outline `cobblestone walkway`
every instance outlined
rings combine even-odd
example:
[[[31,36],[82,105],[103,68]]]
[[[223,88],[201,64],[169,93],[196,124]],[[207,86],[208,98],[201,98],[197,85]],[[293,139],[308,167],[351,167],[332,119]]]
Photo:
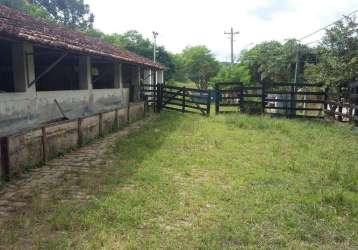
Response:
[[[64,195],[59,195],[60,202],[85,202],[91,197],[82,190],[78,180],[88,174],[100,174],[107,165],[112,162],[108,154],[106,154],[107,150],[114,146],[116,140],[126,136],[134,130],[141,128],[148,119],[142,121],[132,124],[121,130],[96,141],[75,151],[69,153],[59,158],[50,161],[40,168],[32,170],[24,174],[19,178],[0,190],[0,226],[18,213],[30,207],[34,194],[43,199],[48,199],[49,195],[58,194],[66,194]]]

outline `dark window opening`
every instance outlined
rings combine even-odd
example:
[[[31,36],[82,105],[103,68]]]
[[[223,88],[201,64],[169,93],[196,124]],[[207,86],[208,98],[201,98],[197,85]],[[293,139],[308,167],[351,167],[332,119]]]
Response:
[[[111,62],[106,61],[97,59],[93,59],[92,62],[92,80],[93,88],[96,89],[110,89],[114,88],[115,73],[114,64]]]
[[[12,46],[11,42],[5,41],[0,41],[0,93],[13,92],[15,92],[14,79],[13,73],[12,54]]]
[[[126,88],[130,88],[130,87],[132,84],[132,76],[133,66],[127,64],[123,64],[122,69],[122,73],[123,87]]]
[[[79,57],[75,55],[69,54],[59,63],[50,71],[45,75],[36,83],[36,87],[38,91],[50,91],[73,90],[79,90]],[[64,52],[59,52],[54,50],[42,48],[35,48],[34,52],[35,54],[35,74],[37,78],[41,73],[47,70],[49,66],[53,64],[62,54]]]

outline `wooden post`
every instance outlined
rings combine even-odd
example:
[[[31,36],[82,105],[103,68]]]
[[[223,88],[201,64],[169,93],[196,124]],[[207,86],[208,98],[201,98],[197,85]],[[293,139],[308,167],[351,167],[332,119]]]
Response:
[[[240,112],[245,112],[244,101],[244,90],[243,85],[241,85],[239,91],[239,100]]]
[[[215,113],[217,116],[220,112],[220,104],[221,92],[220,94],[219,89],[216,89],[215,104]]]
[[[295,92],[296,90],[295,85],[292,85],[291,88],[291,93],[290,104],[290,108],[289,117],[291,118],[295,117],[296,113],[296,109]]]
[[[153,95],[152,104],[154,112],[157,112],[157,106],[156,108],[157,104],[158,92],[157,87],[155,84],[152,89],[152,92],[151,92]]]
[[[185,113],[186,97],[186,89],[184,86],[182,89],[183,94],[182,97],[183,98],[182,101],[182,113]]]
[[[103,113],[100,113],[99,116],[99,136],[102,137],[103,135]]]
[[[115,109],[115,117],[114,124],[114,128],[117,129],[119,128],[119,120],[118,109]]]
[[[343,113],[343,102],[339,102],[338,111],[340,113]],[[342,122],[343,120],[343,116],[340,114],[339,113],[338,118],[337,116],[338,121]]]
[[[130,98],[131,92],[129,87],[129,96],[127,106],[127,122],[129,125],[130,121]]]
[[[155,86],[154,84],[155,92],[155,103],[154,105],[156,114],[157,113],[159,113],[159,103],[160,89],[158,84],[156,84]]]
[[[157,112],[160,113],[162,109],[163,99],[163,92],[164,88],[163,84],[158,84],[158,93]]]
[[[83,140],[83,136],[82,123],[83,119],[81,118],[79,118],[78,121],[78,146],[81,146],[79,147],[83,146],[84,141]]]
[[[148,101],[146,96],[144,96],[144,118],[146,115],[148,111],[149,113],[149,108]]]
[[[1,155],[2,173],[2,179],[7,182],[10,181],[10,165],[9,146],[9,139],[8,137],[4,137],[0,139],[1,149]]]
[[[350,123],[354,122],[353,111],[354,111],[353,108],[354,110],[354,105],[350,103],[349,106],[348,114],[348,118]]]
[[[48,159],[47,150],[48,146],[47,137],[46,131],[46,127],[42,127],[42,142],[43,158],[43,162],[46,163]]]
[[[262,88],[261,99],[262,105],[261,110],[262,114],[265,114],[266,106],[266,86],[264,82],[262,84]]]
[[[324,110],[328,110],[328,101],[329,97],[328,92],[329,94],[329,89],[330,88],[326,87],[324,93]]]
[[[211,90],[208,90],[207,105],[207,116],[210,116],[211,106]]]

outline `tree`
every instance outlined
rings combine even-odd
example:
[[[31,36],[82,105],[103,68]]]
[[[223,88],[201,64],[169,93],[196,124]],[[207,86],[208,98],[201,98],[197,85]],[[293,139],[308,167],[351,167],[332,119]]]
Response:
[[[92,27],[94,20],[94,15],[90,11],[89,5],[85,4],[83,0],[0,0],[0,3],[9,7],[18,9],[26,12],[31,15],[38,17],[44,18],[55,22],[60,23],[72,28],[78,28],[82,30],[86,30]]]
[[[184,58],[182,54],[172,54],[171,56],[173,64],[174,64],[174,69],[171,80],[178,82],[185,82],[188,80],[186,74],[185,63]]]
[[[153,59],[153,52],[154,44],[148,39],[144,38],[142,34],[135,30],[128,31],[123,34],[119,34],[115,33],[110,35],[106,35],[101,32],[92,29],[87,33],[89,34],[102,39],[107,42],[140,55],[148,58],[149,59]],[[157,58],[158,62],[164,64],[167,68],[165,76],[165,80],[171,79],[175,69],[175,65],[169,52],[162,46],[157,46]]]
[[[0,0],[0,4],[16,9],[26,12],[31,15],[36,17],[40,17],[48,21],[52,21],[48,13],[38,6],[36,5],[31,4],[26,0]]]
[[[240,82],[246,85],[250,85],[251,83],[251,77],[249,69],[243,64],[237,64],[231,65],[225,64],[221,64],[220,69],[217,75],[213,80],[216,82]]]
[[[94,14],[90,12],[90,8],[88,4],[85,4],[83,0],[29,0],[31,4],[36,5],[40,7],[48,13],[51,17],[54,20],[58,23],[61,23],[72,28],[79,28],[85,30],[93,26],[94,18]]]
[[[257,45],[253,48],[247,51],[244,51],[240,59],[240,63],[245,65],[249,69],[252,81],[257,82],[262,81],[276,83],[283,82],[293,82],[295,78],[295,73],[297,58],[298,60],[298,82],[303,82],[303,70],[306,60],[312,57],[313,50],[303,45],[299,45],[295,39],[289,39],[283,44],[277,41],[264,42]]]
[[[219,63],[214,57],[211,52],[207,47],[203,46],[196,46],[194,47],[188,47],[183,50],[183,56],[184,60],[185,70],[189,79],[193,81],[197,86],[198,88],[203,89],[208,89],[209,80],[217,74],[219,70]]]
[[[342,89],[347,88],[349,84],[358,80],[358,24],[354,17],[345,17],[345,19],[337,22],[332,28],[328,29],[319,46],[315,49],[317,57],[317,62],[306,65],[305,70],[305,77],[308,81],[325,83],[326,86],[332,87],[339,91]]]

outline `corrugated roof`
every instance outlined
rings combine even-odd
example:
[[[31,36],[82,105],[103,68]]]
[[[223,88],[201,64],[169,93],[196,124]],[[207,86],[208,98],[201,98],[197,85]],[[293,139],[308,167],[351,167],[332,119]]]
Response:
[[[104,42],[99,39],[88,36],[80,32],[72,30],[63,26],[55,24],[50,24],[40,19],[28,15],[20,11],[12,9],[2,5],[0,5],[0,33],[1,35],[28,41],[30,42],[60,49],[71,50],[71,51],[94,55],[108,57],[125,62],[143,65],[150,67],[161,69],[165,68],[163,64],[158,63],[129,51],[125,50]]]

